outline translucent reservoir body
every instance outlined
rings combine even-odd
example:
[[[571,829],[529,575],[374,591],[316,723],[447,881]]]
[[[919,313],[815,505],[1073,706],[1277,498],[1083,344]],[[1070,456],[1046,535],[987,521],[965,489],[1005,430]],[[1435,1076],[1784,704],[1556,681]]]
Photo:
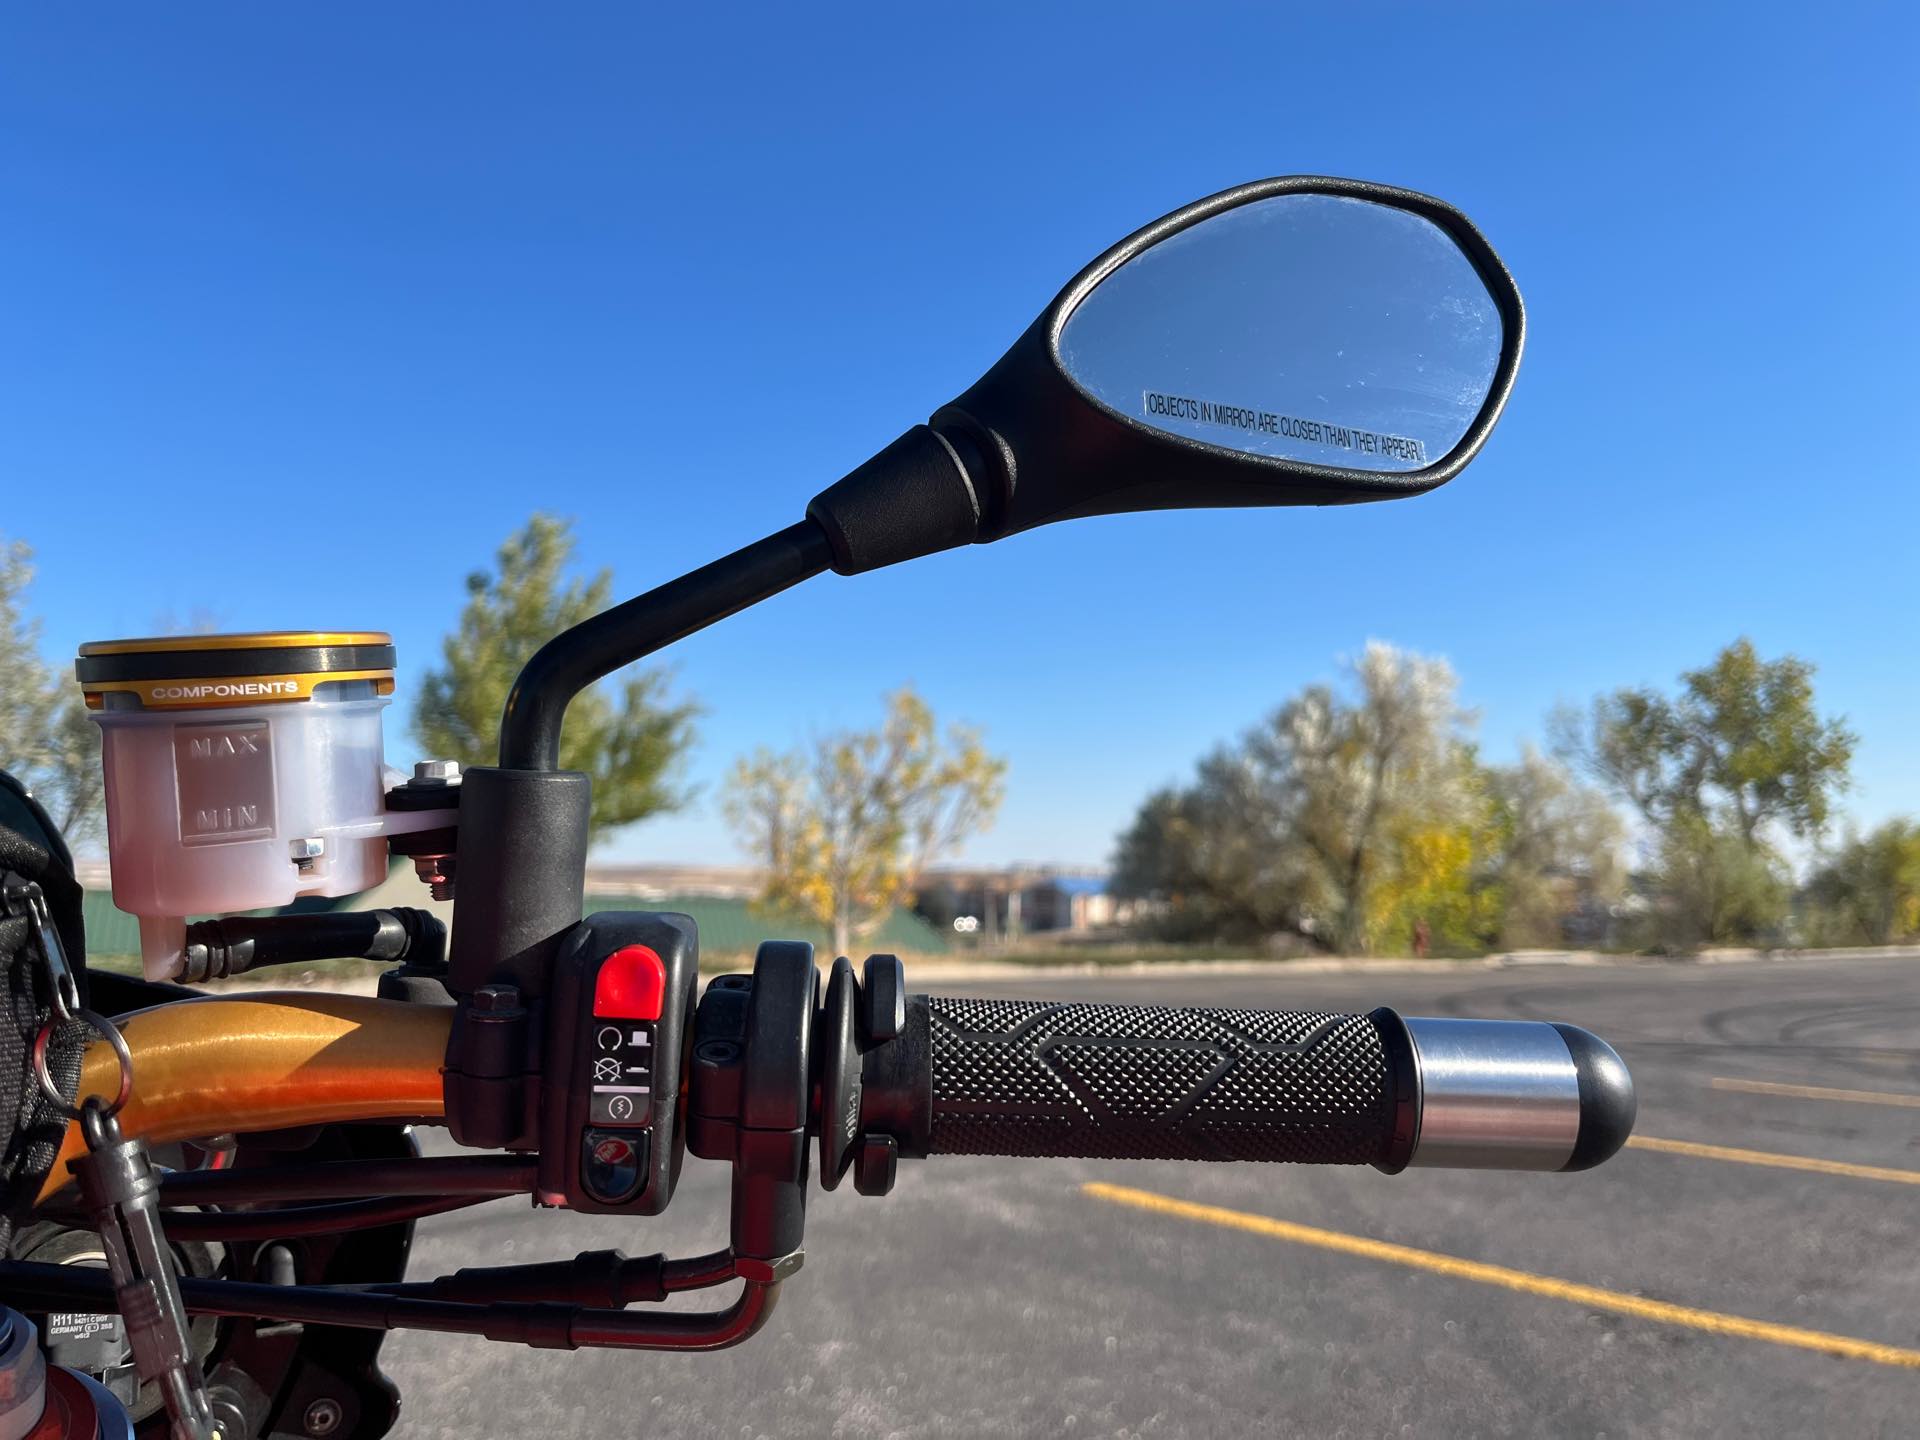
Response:
[[[382,712],[390,702],[394,658],[390,636],[371,632],[277,632],[95,643],[82,647],[77,671],[102,734],[109,852],[115,905],[139,918],[144,969],[151,979],[176,973],[188,916],[284,906],[303,896],[339,897],[370,889],[385,880],[388,862]]]

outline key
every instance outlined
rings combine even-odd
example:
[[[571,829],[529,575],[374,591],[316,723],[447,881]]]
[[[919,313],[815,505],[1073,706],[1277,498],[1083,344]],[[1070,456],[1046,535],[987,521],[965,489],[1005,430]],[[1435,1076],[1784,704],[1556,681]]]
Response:
[[[191,1346],[187,1320],[170,1251],[157,1213],[159,1181],[144,1141],[124,1138],[106,1102],[90,1096],[81,1109],[81,1126],[89,1151],[70,1162],[85,1207],[101,1237],[138,1376],[159,1385],[168,1411],[174,1440],[218,1440],[200,1368]]]

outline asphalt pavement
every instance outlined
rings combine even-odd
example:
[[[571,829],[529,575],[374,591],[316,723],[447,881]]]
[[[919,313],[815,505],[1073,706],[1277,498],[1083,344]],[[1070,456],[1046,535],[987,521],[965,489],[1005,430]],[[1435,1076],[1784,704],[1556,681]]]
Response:
[[[1439,974],[1055,976],[969,987],[978,994],[1343,1011],[1390,1003],[1404,1013],[1572,1020],[1614,1041],[1634,1072],[1642,1100],[1635,1145],[1596,1171],[1572,1176],[1219,1165],[944,1158],[906,1166],[892,1195],[815,1194],[805,1262],[765,1331],[739,1350],[703,1356],[536,1351],[413,1332],[391,1336],[384,1363],[403,1388],[402,1435],[427,1437],[1088,1436],[1920,1435],[1920,965],[1911,960],[1832,960],[1525,969]],[[651,1221],[586,1218],[501,1202],[421,1223],[412,1273],[563,1257],[589,1247],[691,1254],[725,1243],[726,1171],[691,1160],[670,1214]]]

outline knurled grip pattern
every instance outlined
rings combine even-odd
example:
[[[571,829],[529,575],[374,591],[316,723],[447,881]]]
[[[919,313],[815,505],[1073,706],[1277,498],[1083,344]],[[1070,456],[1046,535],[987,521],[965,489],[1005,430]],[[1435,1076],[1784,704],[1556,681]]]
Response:
[[[932,1106],[929,1153],[1358,1164],[1380,1162],[1389,1144],[1393,1117],[1388,1060],[1378,1026],[1367,1016],[1223,1009],[1193,1009],[928,997]]]

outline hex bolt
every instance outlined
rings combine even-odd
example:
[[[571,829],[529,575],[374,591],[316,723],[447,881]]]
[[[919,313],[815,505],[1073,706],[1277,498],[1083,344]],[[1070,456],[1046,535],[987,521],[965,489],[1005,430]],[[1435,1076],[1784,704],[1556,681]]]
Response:
[[[309,1404],[303,1419],[304,1430],[309,1436],[322,1437],[329,1435],[338,1429],[344,1417],[344,1413],[338,1401],[324,1397]]]
[[[469,1005],[473,1010],[490,1013],[501,1013],[519,1008],[520,995],[516,986],[506,984],[482,986],[473,992]]]
[[[302,872],[310,871],[316,861],[326,854],[325,840],[318,837],[299,837],[290,842],[290,857],[296,869]]]
[[[776,1284],[784,1281],[800,1270],[804,1262],[804,1251],[797,1250],[773,1260],[743,1256],[737,1257],[734,1263],[735,1272],[739,1278],[758,1284]]]
[[[413,772],[413,782],[422,785],[451,785],[457,783],[461,777],[460,762],[449,760],[416,761]]]

